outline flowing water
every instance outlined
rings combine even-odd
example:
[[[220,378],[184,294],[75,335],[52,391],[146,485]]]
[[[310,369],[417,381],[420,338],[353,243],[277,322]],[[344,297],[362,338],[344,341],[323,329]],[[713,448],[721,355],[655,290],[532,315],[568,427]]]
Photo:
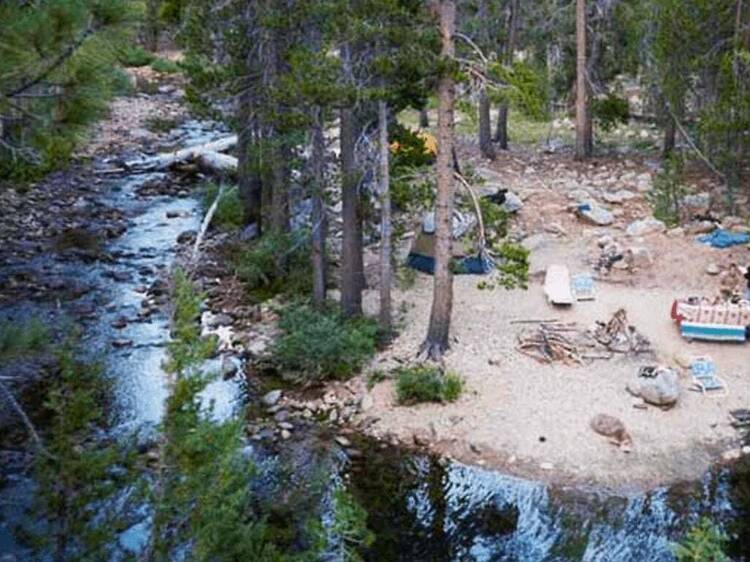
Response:
[[[737,560],[750,560],[750,490],[747,472],[716,471],[708,474],[700,481],[623,497],[594,490],[556,488],[491,471],[388,448],[361,437],[365,458],[349,461],[338,451],[298,442],[293,462],[258,448],[252,451],[262,467],[255,486],[271,496],[283,487],[279,474],[300,471],[316,474],[324,470],[332,487],[345,481],[369,514],[368,524],[378,537],[367,559],[380,562],[397,561],[642,561],[674,560],[670,545],[704,514],[727,526],[736,535],[730,549]],[[137,175],[126,178],[111,191],[111,204],[126,211],[132,218],[127,232],[107,249],[115,259],[110,263],[45,265],[64,275],[91,282],[98,288],[78,302],[95,306],[96,317],[84,324],[84,340],[88,347],[100,350],[115,385],[115,426],[118,430],[151,429],[159,422],[167,392],[167,376],[162,369],[169,333],[169,320],[166,311],[155,312],[147,321],[131,321],[121,330],[111,327],[119,317],[136,318],[146,288],[170,269],[179,233],[199,227],[199,204],[193,197],[139,197],[135,190],[154,175]],[[27,552],[13,541],[12,528],[33,494],[33,482],[24,473],[8,473],[0,495],[0,553],[15,552],[21,560]],[[229,416],[241,398],[237,384],[219,380],[206,389],[206,397],[214,402],[217,416]],[[0,313],[17,318],[34,314],[49,318],[60,314],[54,306],[18,302]],[[137,551],[148,529],[143,522],[123,535],[121,545]],[[183,135],[188,143],[209,140],[199,126]],[[133,344],[113,347],[112,340],[127,340]],[[322,494],[324,507],[331,493]]]

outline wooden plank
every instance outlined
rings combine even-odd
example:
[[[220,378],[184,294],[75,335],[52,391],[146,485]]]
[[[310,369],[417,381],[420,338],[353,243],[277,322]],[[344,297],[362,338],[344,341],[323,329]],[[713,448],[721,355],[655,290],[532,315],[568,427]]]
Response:
[[[545,279],[545,293],[549,303],[559,305],[572,305],[574,301],[570,283],[570,274],[568,268],[563,265],[550,265],[547,269]]]

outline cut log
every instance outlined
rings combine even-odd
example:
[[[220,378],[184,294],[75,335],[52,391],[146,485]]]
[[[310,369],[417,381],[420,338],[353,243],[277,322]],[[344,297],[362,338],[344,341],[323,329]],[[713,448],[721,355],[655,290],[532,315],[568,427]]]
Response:
[[[237,142],[237,135],[233,135],[217,140],[168,153],[164,153],[154,156],[135,159],[125,162],[124,165],[127,170],[143,172],[162,170],[166,169],[177,163],[186,163],[200,160],[204,155],[211,154],[218,154],[234,147]],[[223,166],[227,164],[222,158],[208,157],[207,163],[217,162],[221,161]],[[236,169],[236,159],[234,159],[234,166]]]
[[[236,157],[218,152],[206,152],[198,155],[196,161],[201,169],[207,172],[228,176],[236,174],[238,166],[238,160]]]

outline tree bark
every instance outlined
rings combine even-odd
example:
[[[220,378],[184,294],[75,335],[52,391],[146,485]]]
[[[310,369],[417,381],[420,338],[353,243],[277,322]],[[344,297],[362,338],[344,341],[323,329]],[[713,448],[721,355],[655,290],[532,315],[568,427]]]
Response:
[[[386,334],[390,333],[392,326],[391,284],[392,280],[391,261],[392,246],[391,237],[392,233],[391,216],[391,207],[389,181],[388,113],[386,102],[381,100],[378,105],[379,157],[379,168],[378,187],[381,209],[380,272],[380,303],[379,318],[380,326]]]
[[[492,141],[491,123],[490,114],[490,101],[484,86],[479,93],[479,105],[478,109],[479,115],[479,143],[481,155],[485,158],[491,160],[495,160],[495,153]]]
[[[449,346],[449,336],[453,296],[453,279],[450,267],[452,248],[451,218],[453,210],[454,182],[452,160],[454,133],[454,109],[455,85],[453,76],[447,72],[439,78],[438,89],[439,104],[438,111],[437,197],[436,204],[436,230],[434,283],[433,298],[428,332],[421,349],[422,354],[439,361]],[[455,53],[454,42],[456,8],[454,0],[441,0],[439,4],[440,27],[442,48],[441,55],[443,59],[452,59]]]
[[[243,203],[245,220],[246,224],[255,224],[258,236],[262,235],[262,182],[259,172],[258,167],[253,165],[251,150],[254,138],[253,107],[252,91],[247,87],[240,93],[238,108],[238,118],[240,129],[237,136],[237,148],[238,158],[237,167],[239,195]]]
[[[152,52],[156,52],[158,49],[160,26],[159,19],[159,8],[160,0],[147,0],[146,5],[145,37],[146,49]]]
[[[341,306],[343,314],[348,317],[362,315],[362,292],[365,286],[364,270],[361,201],[359,191],[359,180],[355,161],[356,123],[353,108],[347,107],[340,110],[340,147],[342,186],[342,220],[343,224],[342,243],[341,287]],[[349,47],[342,48],[342,58],[348,79],[351,71]]]
[[[508,35],[504,55],[504,61],[506,65],[512,65],[514,60],[514,54],[516,47],[517,33],[520,7],[519,0],[511,0],[509,8],[508,21]],[[494,140],[502,150],[508,150],[508,143],[509,139],[507,126],[509,109],[507,102],[502,102],[499,108],[498,116]]]
[[[312,256],[313,278],[313,305],[318,308],[322,308],[325,302],[326,294],[326,252],[325,245],[327,225],[324,202],[325,170],[325,140],[321,113],[319,108],[315,108],[315,119],[312,132],[312,169],[313,175],[312,208]]]
[[[674,119],[667,114],[664,132],[663,150],[662,153],[664,159],[668,158],[673,152],[676,145],[676,127]]]
[[[424,129],[430,127],[429,115],[426,107],[419,110],[419,122],[420,128]]]
[[[358,175],[356,169],[354,150],[355,138],[354,114],[351,108],[343,108],[340,113],[340,147],[342,175],[342,220],[343,224],[342,243],[341,290],[341,305],[343,314],[349,317],[362,314],[362,291],[364,287],[362,223]]]
[[[586,74],[586,0],[576,0],[576,36],[577,56],[576,114],[576,159],[581,160],[590,156],[592,147],[589,140],[591,132],[588,103],[588,88]]]

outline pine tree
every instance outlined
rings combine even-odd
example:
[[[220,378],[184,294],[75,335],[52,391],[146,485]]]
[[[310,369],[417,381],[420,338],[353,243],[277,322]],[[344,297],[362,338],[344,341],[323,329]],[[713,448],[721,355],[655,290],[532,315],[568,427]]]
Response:
[[[89,123],[102,116],[114,87],[114,64],[118,46],[137,14],[133,2],[126,0],[42,0],[38,2],[4,2],[0,4],[0,134],[0,176],[21,179],[38,175],[66,163]]]

